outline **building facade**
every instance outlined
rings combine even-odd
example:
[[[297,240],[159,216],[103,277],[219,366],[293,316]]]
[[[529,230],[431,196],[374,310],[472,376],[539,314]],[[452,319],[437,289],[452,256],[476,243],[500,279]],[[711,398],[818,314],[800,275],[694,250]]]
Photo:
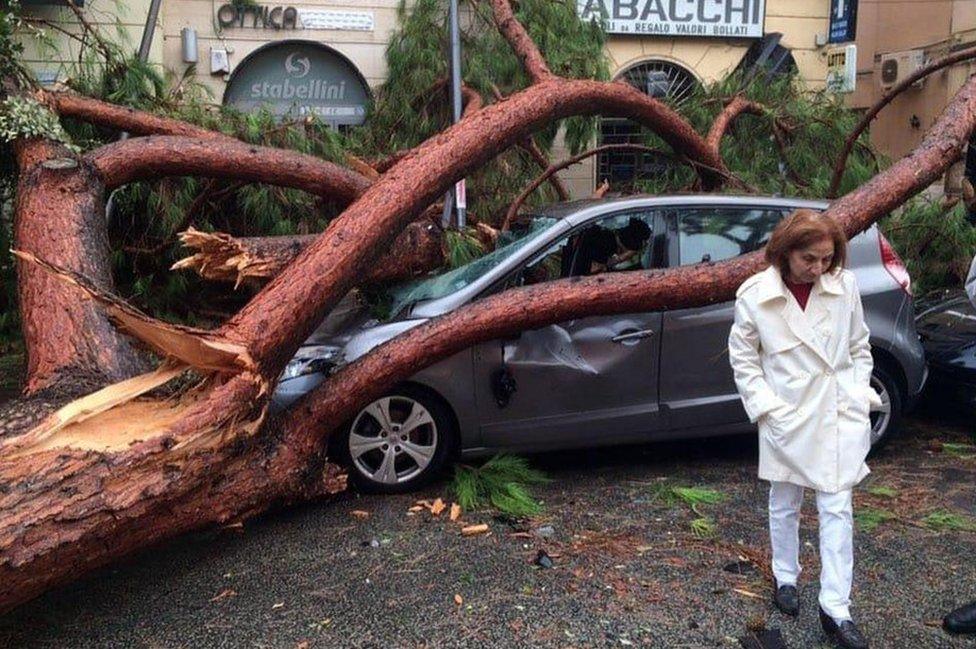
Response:
[[[961,49],[976,46],[976,0],[859,0],[856,35],[857,55],[857,79],[855,92],[847,99],[850,106],[858,108],[868,108],[880,99],[886,90],[919,67]],[[905,91],[881,112],[871,126],[871,139],[878,149],[895,160],[912,150],[968,77],[976,72],[976,61],[962,62],[931,75],[917,86]]]
[[[247,110],[264,103],[283,111],[295,105],[341,127],[361,122],[371,94],[386,78],[385,49],[397,25],[400,0],[294,0],[288,4],[210,0],[162,0],[149,58],[178,77],[187,73],[210,90],[214,100]],[[679,96],[698,85],[716,82],[740,66],[756,64],[795,67],[804,83],[813,90],[824,87],[827,71],[825,44],[831,0],[576,0],[581,17],[604,17],[609,28],[607,51],[613,77],[626,80],[649,94]],[[586,196],[606,177],[615,184],[653,170],[654,160],[622,155],[590,159],[566,170],[562,176],[576,196]],[[90,21],[107,26],[116,22],[131,43],[138,46],[151,0],[130,1],[121,8],[108,0],[87,0],[83,9]],[[71,31],[77,27],[71,10],[37,0],[31,11]],[[627,141],[635,137],[635,125],[609,118],[601,123],[600,143]],[[62,61],[32,46],[27,56],[46,80],[57,76]],[[75,58],[78,45],[64,38],[61,60]]]

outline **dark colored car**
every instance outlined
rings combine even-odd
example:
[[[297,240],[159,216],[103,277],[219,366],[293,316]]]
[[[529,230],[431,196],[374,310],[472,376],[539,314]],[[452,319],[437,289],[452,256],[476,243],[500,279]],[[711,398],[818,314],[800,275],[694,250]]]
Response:
[[[942,405],[976,414],[976,309],[960,289],[920,304],[916,323],[930,371],[928,394]]]

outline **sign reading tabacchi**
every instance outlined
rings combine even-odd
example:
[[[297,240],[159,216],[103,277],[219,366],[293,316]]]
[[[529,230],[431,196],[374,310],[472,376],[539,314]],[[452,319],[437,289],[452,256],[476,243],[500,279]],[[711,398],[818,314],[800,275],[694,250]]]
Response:
[[[730,37],[759,38],[763,36],[765,12],[765,0],[577,0],[578,13],[583,21],[604,20],[607,32],[619,34],[684,36],[695,37]]]

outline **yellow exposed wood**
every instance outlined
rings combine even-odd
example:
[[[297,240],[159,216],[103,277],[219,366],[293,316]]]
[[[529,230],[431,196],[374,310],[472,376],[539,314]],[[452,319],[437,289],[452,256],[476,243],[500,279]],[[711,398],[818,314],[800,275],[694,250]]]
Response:
[[[71,442],[78,437],[78,431],[87,430],[82,424],[94,417],[128,402],[164,384],[187,370],[185,365],[165,364],[156,370],[109,386],[69,403],[48,417],[39,425],[24,435],[9,439],[1,447],[13,447],[19,455],[27,451],[35,451],[58,446],[75,446]],[[111,426],[104,426],[104,434],[92,436],[91,444],[113,446],[117,441]],[[141,414],[134,417],[131,427],[142,425]],[[145,423],[150,426],[156,426],[155,417],[147,417]],[[71,427],[76,430],[61,435],[57,434]],[[99,429],[103,428],[103,417],[98,417]],[[140,412],[148,407],[141,402]],[[88,435],[82,434],[80,439],[86,439]]]

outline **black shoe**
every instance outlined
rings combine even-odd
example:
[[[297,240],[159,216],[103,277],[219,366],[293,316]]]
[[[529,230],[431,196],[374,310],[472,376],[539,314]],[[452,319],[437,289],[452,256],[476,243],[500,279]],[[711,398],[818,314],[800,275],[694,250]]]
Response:
[[[950,633],[965,634],[972,634],[976,633],[976,601],[954,610],[948,614],[943,619],[943,628]]]
[[[838,645],[844,649],[868,649],[869,645],[867,640],[863,636],[852,620],[844,620],[839,624],[832,618],[824,612],[822,608],[819,611],[820,623],[825,633]]]
[[[786,615],[797,616],[799,611],[799,601],[797,589],[794,585],[783,585],[778,588],[774,594],[774,603],[779,610]]]

